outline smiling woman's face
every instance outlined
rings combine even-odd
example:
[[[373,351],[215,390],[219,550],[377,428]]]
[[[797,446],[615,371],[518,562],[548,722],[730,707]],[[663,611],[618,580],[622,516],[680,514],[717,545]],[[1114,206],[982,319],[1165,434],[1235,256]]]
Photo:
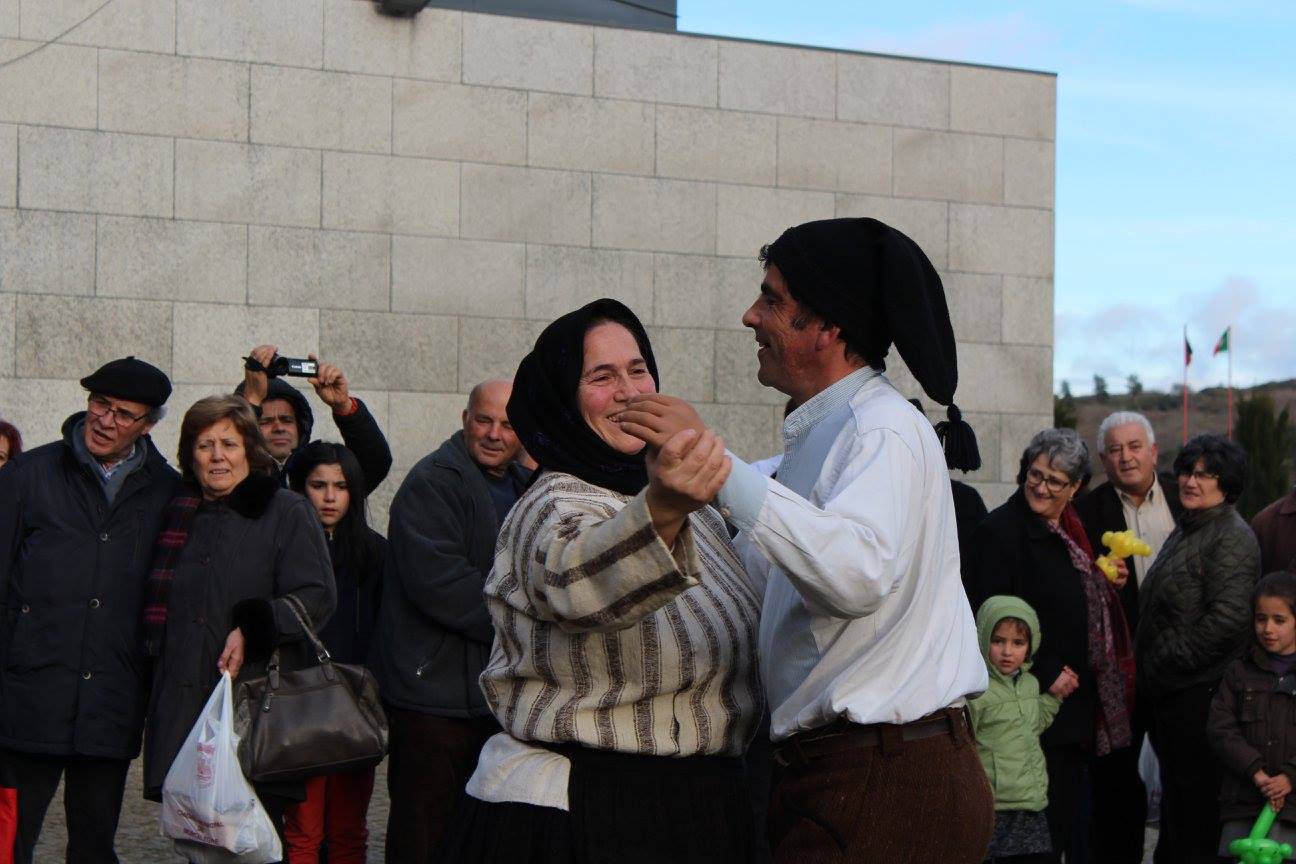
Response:
[[[613,418],[618,416],[631,396],[656,393],[656,385],[633,335],[628,329],[618,323],[606,322],[589,329],[584,338],[584,359],[577,397],[582,416],[591,429],[610,446],[624,454],[638,453],[645,445],[643,441],[624,432]]]

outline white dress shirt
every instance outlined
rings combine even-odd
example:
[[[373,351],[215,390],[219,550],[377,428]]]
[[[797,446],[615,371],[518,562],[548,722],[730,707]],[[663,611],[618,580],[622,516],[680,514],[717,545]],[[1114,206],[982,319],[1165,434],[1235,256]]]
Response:
[[[775,741],[845,718],[857,723],[905,723],[985,691],[988,673],[977,643],[973,615],[962,586],[955,515],[943,450],[928,420],[903,398],[886,377],[866,367],[835,383],[792,412],[784,422],[785,455],[775,482],[735,458],[731,474],[716,501],[723,515],[742,531],[734,542],[758,590],[765,585],[758,642],[767,698],[772,713],[771,736]]]
[[[1150,556],[1133,556],[1133,561],[1137,585],[1141,587],[1148,571],[1165,541],[1174,530],[1175,522],[1159,480],[1154,474],[1153,483],[1141,505],[1136,506],[1130,496],[1117,488],[1117,494],[1122,506],[1127,528],[1133,531],[1135,535],[1148,543],[1152,550]]]

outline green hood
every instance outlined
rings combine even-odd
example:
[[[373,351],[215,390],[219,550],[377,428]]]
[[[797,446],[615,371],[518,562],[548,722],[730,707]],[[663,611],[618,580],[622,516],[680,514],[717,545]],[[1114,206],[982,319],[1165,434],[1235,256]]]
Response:
[[[992,675],[1003,676],[989,661],[989,650],[991,637],[997,624],[1005,618],[1017,618],[1026,622],[1030,630],[1030,653],[1028,659],[1022,664],[1022,670],[1030,670],[1031,660],[1038,650],[1041,637],[1038,616],[1031,606],[1019,597],[1006,595],[997,595],[986,599],[977,612],[976,619],[978,642],[989,671]]]

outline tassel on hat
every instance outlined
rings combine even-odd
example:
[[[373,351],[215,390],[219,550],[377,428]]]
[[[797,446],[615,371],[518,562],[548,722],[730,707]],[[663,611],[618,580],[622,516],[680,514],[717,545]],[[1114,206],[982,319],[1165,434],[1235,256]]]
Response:
[[[963,418],[960,409],[951,402],[947,411],[947,420],[935,424],[935,431],[944,448],[947,467],[964,472],[979,470],[982,463],[974,431]]]

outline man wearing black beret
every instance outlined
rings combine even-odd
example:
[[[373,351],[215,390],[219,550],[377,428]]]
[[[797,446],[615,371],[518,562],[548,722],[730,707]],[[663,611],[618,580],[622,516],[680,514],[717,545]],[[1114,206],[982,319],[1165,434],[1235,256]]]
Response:
[[[30,863],[46,811],[62,776],[68,831],[67,860],[92,864],[115,861],[114,840],[129,763],[139,752],[149,674],[143,651],[141,603],[153,543],[178,478],[147,435],[161,417],[172,386],[163,371],[131,356],[109,362],[79,382],[88,392],[87,409],[65,420],[62,439],[20,454],[0,476],[0,645],[6,649],[0,656],[0,786],[17,792],[17,830],[13,861]]]
[[[966,700],[987,688],[987,674],[960,574],[955,512],[947,467],[973,471],[981,463],[974,436],[952,401],[957,382],[955,342],[942,284],[927,256],[909,237],[875,219],[835,219],[797,225],[760,251],[766,277],[741,322],[754,331],[761,384],[776,388],[799,403],[783,424],[784,456],[775,481],[737,459],[714,504],[739,532],[734,544],[763,599],[759,644],[776,763],[767,831],[775,863],[907,861],[973,864],[984,859],[994,823],[992,793],[970,737]],[[656,394],[631,398],[621,428],[658,448],[677,431],[701,424],[690,405]],[[892,344],[929,397],[949,407],[948,420],[933,428],[882,373]]]

